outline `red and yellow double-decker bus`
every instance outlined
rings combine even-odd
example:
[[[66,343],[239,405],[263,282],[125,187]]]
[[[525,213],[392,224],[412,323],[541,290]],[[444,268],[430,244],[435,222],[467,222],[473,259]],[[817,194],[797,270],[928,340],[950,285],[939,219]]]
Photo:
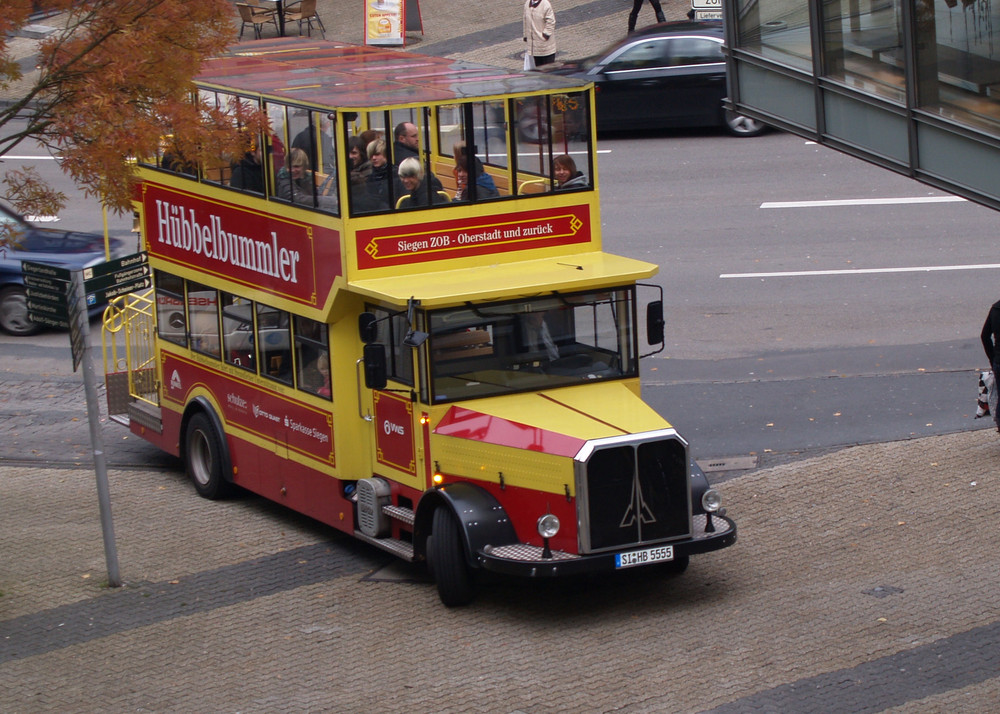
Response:
[[[464,604],[474,596],[476,570],[540,577],[647,566],[682,572],[690,556],[734,544],[737,532],[675,428],[640,399],[640,341],[663,348],[662,297],[657,287],[640,283],[656,273],[656,265],[602,251],[591,84],[378,48],[295,38],[253,42],[207,62],[196,84],[201,102],[217,108],[256,107],[268,116],[268,131],[250,139],[244,157],[222,157],[211,165],[191,165],[165,145],[162,155],[138,162],[141,185],[136,204],[155,287],[113,306],[107,315],[109,403],[115,419],[183,461],[199,494],[219,498],[238,487],[255,492],[411,561],[428,562],[445,605]],[[639,290],[653,298],[640,321]]]

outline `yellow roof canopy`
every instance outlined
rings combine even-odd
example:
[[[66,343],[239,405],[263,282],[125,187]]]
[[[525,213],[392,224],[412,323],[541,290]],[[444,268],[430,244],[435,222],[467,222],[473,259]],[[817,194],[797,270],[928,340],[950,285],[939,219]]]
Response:
[[[350,288],[355,292],[373,299],[402,305],[411,297],[419,300],[422,307],[439,307],[471,301],[514,299],[553,292],[570,292],[633,282],[653,276],[659,268],[655,264],[602,252],[597,251],[587,253],[417,274],[349,281]]]

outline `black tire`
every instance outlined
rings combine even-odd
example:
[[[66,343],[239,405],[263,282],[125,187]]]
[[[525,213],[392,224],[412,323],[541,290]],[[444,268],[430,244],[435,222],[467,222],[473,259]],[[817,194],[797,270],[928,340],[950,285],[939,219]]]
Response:
[[[193,415],[188,423],[185,435],[185,461],[187,473],[199,495],[210,500],[216,500],[228,496],[232,491],[232,484],[223,478],[223,464],[226,460],[223,442],[208,416],[201,412]]]
[[[9,286],[0,291],[0,329],[14,336],[29,336],[37,333],[42,329],[40,325],[28,319],[26,290],[20,286]]]
[[[760,135],[767,129],[767,125],[760,121],[733,112],[725,109],[724,118],[726,130],[732,135],[739,137],[754,137]]]
[[[434,511],[432,527],[433,542],[428,554],[430,570],[433,574],[442,603],[448,607],[468,605],[474,599],[475,591],[472,576],[466,561],[464,544],[459,526],[451,512],[445,507],[439,507]]]

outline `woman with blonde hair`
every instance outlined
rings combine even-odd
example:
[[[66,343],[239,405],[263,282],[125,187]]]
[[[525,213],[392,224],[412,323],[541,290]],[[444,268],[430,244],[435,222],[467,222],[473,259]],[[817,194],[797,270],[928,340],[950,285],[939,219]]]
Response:
[[[399,179],[403,186],[404,198],[397,204],[397,208],[409,208],[425,206],[447,202],[444,196],[435,191],[429,191],[430,188],[425,180],[425,170],[418,158],[410,157],[403,160],[398,167]]]

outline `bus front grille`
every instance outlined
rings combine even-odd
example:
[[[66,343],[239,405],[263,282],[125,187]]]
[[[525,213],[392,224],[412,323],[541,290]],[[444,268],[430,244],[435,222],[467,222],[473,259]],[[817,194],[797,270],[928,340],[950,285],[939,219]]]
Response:
[[[655,440],[596,447],[583,465],[578,502],[581,553],[614,550],[689,537],[692,531],[690,485],[686,444],[675,436]]]

